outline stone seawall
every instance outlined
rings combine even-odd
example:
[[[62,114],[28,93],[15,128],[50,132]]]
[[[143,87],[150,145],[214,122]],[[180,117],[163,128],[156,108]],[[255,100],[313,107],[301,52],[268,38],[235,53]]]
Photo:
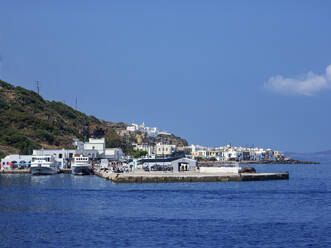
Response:
[[[239,161],[200,161],[198,162],[200,166],[210,166],[214,165],[231,164],[237,164],[235,163],[244,164],[320,164],[320,162],[310,161],[289,160],[267,161],[269,160],[262,161],[264,160],[259,161],[255,160],[243,160]]]
[[[162,172],[149,172],[141,173],[143,172],[133,173],[114,173],[95,169],[94,173],[98,176],[111,181],[115,183],[160,183],[183,182],[218,182],[241,181],[251,181],[274,180],[289,180],[289,173],[250,173],[228,174],[221,174],[219,173],[215,174],[211,174],[195,172],[168,173]]]
[[[4,170],[0,170],[0,174],[29,174],[31,173],[30,169],[2,169]]]
[[[4,170],[0,170],[0,174],[30,174],[31,172],[31,170],[29,169],[6,169]],[[60,169],[59,173],[62,173],[71,174],[71,169]]]

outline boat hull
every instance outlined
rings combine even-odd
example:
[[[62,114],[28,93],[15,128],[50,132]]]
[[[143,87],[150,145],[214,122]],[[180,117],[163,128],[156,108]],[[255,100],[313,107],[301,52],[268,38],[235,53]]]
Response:
[[[91,167],[89,166],[73,166],[71,167],[72,171],[72,174],[77,175],[91,175],[93,172]]]
[[[34,175],[50,175],[57,174],[58,172],[58,170],[54,168],[50,167],[33,167],[29,168],[31,169],[31,174]]]

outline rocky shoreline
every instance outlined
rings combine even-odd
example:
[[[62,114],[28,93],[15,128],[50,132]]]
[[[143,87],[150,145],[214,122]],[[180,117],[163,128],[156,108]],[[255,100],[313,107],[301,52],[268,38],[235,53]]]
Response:
[[[199,165],[209,165],[213,164],[217,165],[237,163],[244,164],[320,164],[320,162],[310,161],[304,161],[296,160],[290,159],[292,160],[288,160],[270,161],[259,161],[245,160],[237,162],[235,161],[203,161],[199,162]]]

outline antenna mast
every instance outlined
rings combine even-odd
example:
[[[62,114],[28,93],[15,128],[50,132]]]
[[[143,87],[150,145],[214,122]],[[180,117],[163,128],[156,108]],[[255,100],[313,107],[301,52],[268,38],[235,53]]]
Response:
[[[36,86],[38,95],[40,95],[40,81],[36,80],[35,83],[36,81]]]

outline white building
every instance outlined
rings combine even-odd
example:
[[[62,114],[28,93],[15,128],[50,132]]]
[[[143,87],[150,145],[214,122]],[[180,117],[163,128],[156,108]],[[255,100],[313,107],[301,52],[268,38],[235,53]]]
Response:
[[[161,135],[165,135],[170,136],[171,134],[171,133],[164,131],[162,131],[157,134]]]
[[[99,155],[105,154],[105,148],[106,146],[105,142],[105,138],[96,139],[94,138],[89,138],[89,142],[85,143],[84,144],[84,150],[95,150],[97,151]]]
[[[133,144],[133,149],[139,151],[146,151],[148,154],[150,156],[155,154],[155,150],[154,146],[147,144]]]
[[[84,142],[83,142],[78,139],[74,139],[73,145],[77,147],[77,150],[83,150],[84,148]]]
[[[155,145],[156,155],[159,156],[168,156],[175,152],[176,150],[176,145],[172,145],[159,143]]]
[[[13,155],[8,155],[4,158],[1,160],[0,169],[8,169],[12,168],[16,166],[23,165],[28,165],[31,163],[32,155],[27,155],[11,154]]]
[[[140,125],[133,123],[131,125],[127,126],[126,130],[130,132],[135,132],[139,131],[147,134],[147,136],[154,137],[161,133],[160,132],[157,127],[148,127],[143,123]]]
[[[120,160],[124,158],[124,154],[121,148],[106,148],[105,151],[105,156],[107,159],[116,160]]]
[[[251,155],[251,160],[265,160],[265,151],[262,149],[256,149],[258,148],[254,149],[255,150],[251,151],[250,157]]]
[[[135,132],[139,130],[139,125],[137,124],[132,123],[131,125],[127,126],[126,130],[131,132]]]
[[[241,154],[240,152],[233,149],[229,149],[223,152],[223,154],[224,160],[229,161],[233,161],[240,160]]]
[[[191,153],[194,159],[195,158],[206,158],[210,157],[210,152],[207,150],[195,150],[197,151],[192,151],[192,153]]]

